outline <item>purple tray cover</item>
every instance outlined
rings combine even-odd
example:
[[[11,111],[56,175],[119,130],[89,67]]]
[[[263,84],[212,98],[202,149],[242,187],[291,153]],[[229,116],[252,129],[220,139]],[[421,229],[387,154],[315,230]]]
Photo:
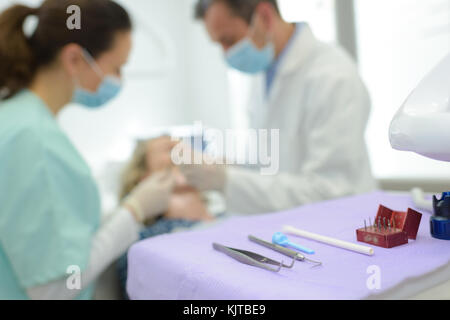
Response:
[[[364,220],[376,215],[380,203],[394,210],[405,210],[409,207],[414,208],[409,196],[377,192],[356,196],[307,205],[292,210],[270,214],[234,217],[206,230],[189,231],[155,237],[134,244],[129,251],[127,290],[131,299],[231,300],[326,299],[362,299],[372,294],[377,294],[394,287],[407,279],[424,275],[450,263],[450,242],[432,238],[429,232],[429,213],[417,210],[423,214],[416,242],[410,239],[408,244],[389,249],[373,246],[375,255],[369,256],[290,235],[290,240],[314,249],[316,253],[307,257],[324,262],[322,267],[311,268],[311,264],[298,261],[292,269],[282,268],[278,274],[240,263],[211,247],[213,242],[236,248],[252,251],[289,264],[290,258],[247,240],[249,233],[270,242],[273,232],[280,231],[283,225],[289,225],[312,232],[363,245],[368,245],[356,241],[356,229],[364,226]],[[374,288],[367,284],[374,268],[379,271],[380,288]]]

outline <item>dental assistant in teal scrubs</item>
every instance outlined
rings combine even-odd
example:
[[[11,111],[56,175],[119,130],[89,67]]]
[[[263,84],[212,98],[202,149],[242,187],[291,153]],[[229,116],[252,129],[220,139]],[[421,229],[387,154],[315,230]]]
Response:
[[[100,203],[99,192],[86,163],[57,123],[56,116],[71,101],[92,109],[100,107],[116,96],[121,88],[121,68],[127,61],[131,47],[131,21],[126,11],[112,0],[47,0],[38,9],[16,4],[0,14],[0,247],[0,299],[92,299],[97,277],[136,240],[143,221],[165,210],[172,187],[172,178],[170,174],[153,177],[142,182],[105,224],[100,224]],[[67,8],[74,4],[81,8],[81,29],[67,28]],[[26,19],[34,14],[39,20],[32,34],[24,35],[23,26]],[[80,287],[69,287],[68,280],[74,280],[76,267],[80,269]]]

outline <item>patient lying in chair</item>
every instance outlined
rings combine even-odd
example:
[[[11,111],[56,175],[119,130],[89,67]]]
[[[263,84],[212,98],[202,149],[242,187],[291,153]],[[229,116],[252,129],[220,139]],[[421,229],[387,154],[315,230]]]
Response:
[[[171,160],[171,151],[177,142],[172,141],[170,137],[162,137],[140,142],[137,147],[131,160],[123,172],[121,180],[121,184],[120,199],[122,200],[140,181],[156,172],[169,169],[173,170],[176,177],[176,184],[169,202],[169,208],[166,212],[162,212],[159,217],[151,221],[146,221],[146,229],[141,232],[140,236],[140,240],[158,235],[171,232],[178,228],[188,228],[193,226],[202,221],[210,221],[214,220],[213,215],[209,213],[206,201],[200,192],[187,184],[183,176],[173,164]],[[125,254],[119,261],[118,265],[119,271],[119,276],[125,299],[126,293],[125,289],[127,274],[127,257]]]
[[[141,181],[147,177],[157,172],[169,169],[173,170],[176,177],[176,185],[172,196],[169,203],[169,208],[167,212],[161,214],[161,216],[167,219],[185,219],[193,221],[198,221],[211,220],[213,217],[208,212],[205,201],[201,194],[194,188],[186,184],[186,181],[177,168],[173,164],[171,160],[171,152],[173,148],[177,143],[166,136],[162,137],[140,142],[138,145],[130,162],[122,174],[120,197],[122,199]]]

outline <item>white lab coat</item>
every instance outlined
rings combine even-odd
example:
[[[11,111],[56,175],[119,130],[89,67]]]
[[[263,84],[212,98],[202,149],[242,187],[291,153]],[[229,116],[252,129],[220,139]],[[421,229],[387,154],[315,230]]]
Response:
[[[250,128],[261,129],[280,129],[280,165],[278,174],[271,176],[262,176],[259,171],[240,168],[230,168],[225,193],[229,212],[256,213],[270,212],[292,208],[308,203],[370,191],[376,189],[376,184],[372,176],[364,136],[371,105],[368,93],[351,58],[341,49],[319,42],[314,36],[309,26],[305,25],[297,36],[281,62],[268,97],[265,92],[265,74],[255,77],[249,112]]]

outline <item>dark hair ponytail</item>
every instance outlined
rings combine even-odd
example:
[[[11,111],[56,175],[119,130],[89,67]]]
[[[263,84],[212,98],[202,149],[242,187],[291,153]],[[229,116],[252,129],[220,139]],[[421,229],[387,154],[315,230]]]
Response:
[[[32,8],[21,5],[15,5],[0,14],[0,100],[10,98],[19,91],[29,86],[39,68],[51,64],[62,48],[67,44],[75,43],[86,49],[95,58],[112,47],[116,31],[130,31],[132,27],[131,20],[126,10],[112,0],[47,0],[38,8]],[[81,29],[70,30],[67,26],[67,19],[71,16],[67,12],[67,8],[72,5],[77,5],[81,10]],[[31,15],[36,15],[39,21],[36,29],[29,39],[23,31],[24,20]]]
[[[23,31],[23,25],[26,18],[30,15],[36,14],[37,10],[23,5],[15,5],[5,11],[0,16],[0,98],[9,96],[28,85],[34,73],[34,56],[25,35]]]

